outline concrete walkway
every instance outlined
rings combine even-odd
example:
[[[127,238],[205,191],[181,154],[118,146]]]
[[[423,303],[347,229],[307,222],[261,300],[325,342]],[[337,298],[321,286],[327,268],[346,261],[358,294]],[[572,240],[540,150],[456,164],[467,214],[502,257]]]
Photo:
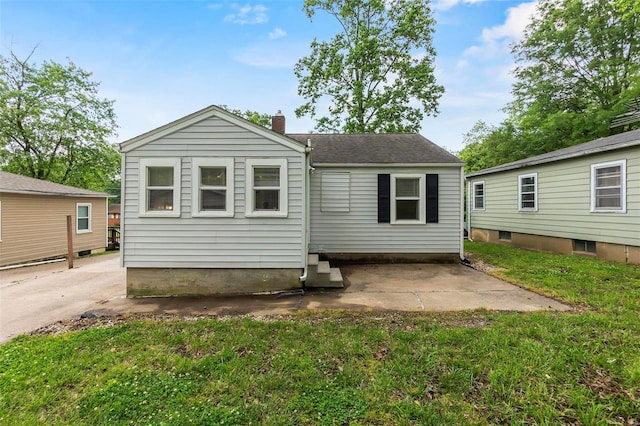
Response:
[[[118,254],[75,260],[76,268],[68,270],[65,263],[52,264],[0,272],[0,344],[15,336],[57,321],[77,317],[88,311],[101,315],[136,313],[174,314],[181,315],[287,314],[302,309],[318,310],[330,309],[416,311],[442,311],[478,309],[518,311],[553,310],[571,310],[569,306],[512,285],[462,265],[411,264],[403,265],[351,265],[341,267],[346,286],[344,289],[307,291],[302,295],[280,297],[273,295],[226,297],[194,297],[129,299],[125,298],[125,272],[118,264]]]

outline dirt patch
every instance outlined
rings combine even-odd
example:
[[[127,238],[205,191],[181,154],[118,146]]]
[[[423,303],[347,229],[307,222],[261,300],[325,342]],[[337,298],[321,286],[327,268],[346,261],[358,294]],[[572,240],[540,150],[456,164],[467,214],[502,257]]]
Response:
[[[505,268],[497,267],[485,262],[479,258],[469,253],[465,253],[466,260],[470,263],[466,265],[474,269],[487,274],[491,274],[492,272],[501,271],[505,270]]]
[[[379,322],[391,330],[400,329],[412,332],[416,326],[408,326],[404,319],[411,317],[420,317],[427,320],[427,324],[434,326],[472,328],[490,327],[492,323],[486,317],[485,312],[471,313],[444,313],[374,312],[353,312],[338,310],[330,310],[328,311],[311,313],[305,312],[299,314],[285,315],[254,315],[250,314],[232,315],[191,315],[187,316],[172,314],[128,314],[106,315],[97,314],[90,318],[77,318],[58,321],[39,328],[27,334],[33,336],[56,335],[77,331],[115,327],[131,322],[146,321],[159,322],[196,321],[202,319],[212,319],[223,321],[235,318],[250,318],[257,321],[269,322],[280,321],[297,321],[312,324],[322,323],[330,321],[342,321],[352,324],[367,322]]]

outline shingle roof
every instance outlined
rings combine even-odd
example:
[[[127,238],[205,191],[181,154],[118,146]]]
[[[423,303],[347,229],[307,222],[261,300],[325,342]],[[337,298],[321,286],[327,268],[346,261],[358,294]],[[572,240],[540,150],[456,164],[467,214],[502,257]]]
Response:
[[[305,144],[309,138],[313,148],[312,155],[313,164],[413,164],[422,163],[441,164],[446,163],[462,165],[462,161],[456,157],[419,134],[411,133],[401,133],[397,134],[286,134],[291,138]]]
[[[115,204],[109,204],[108,209],[108,213],[118,213],[118,215],[121,211],[121,205],[119,204]]]
[[[21,193],[39,195],[55,195],[70,196],[93,197],[108,197],[108,194],[69,186],[32,178],[1,171],[0,172],[0,192],[11,193]]]
[[[551,152],[482,170],[468,174],[467,177],[472,177],[521,168],[541,164],[572,158],[578,157],[635,146],[640,146],[640,129],[618,134],[598,139]]]

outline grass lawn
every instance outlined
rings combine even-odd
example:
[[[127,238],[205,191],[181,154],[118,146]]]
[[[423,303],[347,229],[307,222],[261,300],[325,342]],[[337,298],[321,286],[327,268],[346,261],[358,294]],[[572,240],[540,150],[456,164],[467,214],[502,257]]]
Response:
[[[0,424],[273,424],[277,425],[320,424],[492,424],[496,423],[640,424],[640,268],[595,259],[534,252],[480,243],[469,243],[466,247],[471,257],[498,267],[492,273],[504,279],[579,306],[574,313],[497,313],[485,311],[454,313],[306,312],[291,316],[259,319],[246,318],[138,320],[112,327],[91,329],[52,336],[21,336],[0,347]]]

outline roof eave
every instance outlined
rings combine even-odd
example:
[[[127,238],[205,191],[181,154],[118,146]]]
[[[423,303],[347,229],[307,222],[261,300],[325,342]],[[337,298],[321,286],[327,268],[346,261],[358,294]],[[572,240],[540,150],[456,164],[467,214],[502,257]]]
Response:
[[[66,193],[43,191],[17,190],[7,189],[0,189],[0,193],[7,193],[29,195],[42,195],[61,196],[70,197],[93,198],[112,198],[116,196],[107,194],[84,194]]]
[[[462,167],[465,163],[461,162],[457,163],[332,163],[316,162],[311,164],[314,167],[354,167],[363,168],[368,167],[372,168],[374,167],[378,168],[383,167],[400,167],[404,168],[413,167]]]
[[[296,151],[301,153],[305,151],[306,144],[300,142],[285,135],[280,134],[264,127],[237,116],[215,105],[212,105],[203,109],[178,119],[152,130],[130,139],[119,144],[120,152],[125,153],[129,152],[158,139],[181,130],[206,119],[217,116],[238,126],[286,146]]]
[[[614,146],[599,147],[582,151],[550,158],[537,160],[533,159],[529,161],[511,165],[509,163],[504,165],[494,167],[465,175],[465,178],[469,178],[503,172],[527,167],[575,158],[606,152],[618,150],[640,145],[640,139],[618,144]]]

